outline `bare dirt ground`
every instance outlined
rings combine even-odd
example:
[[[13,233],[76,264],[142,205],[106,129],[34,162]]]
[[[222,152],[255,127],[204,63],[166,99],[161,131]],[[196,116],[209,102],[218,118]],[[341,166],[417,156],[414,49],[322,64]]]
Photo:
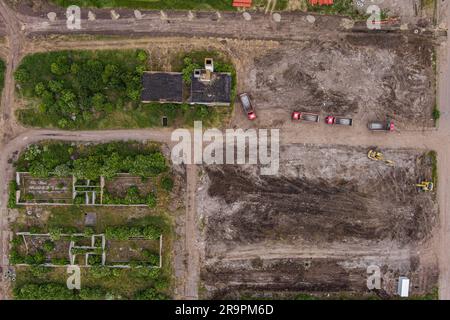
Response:
[[[373,263],[383,270],[384,287],[389,294],[394,294],[396,277],[402,274],[409,276],[414,284],[412,294],[424,294],[437,285],[437,257],[419,253],[421,248],[428,247],[432,232],[438,221],[438,210],[435,194],[418,193],[414,185],[421,179],[431,179],[431,160],[424,152],[411,150],[383,150],[386,156],[397,164],[394,168],[367,159],[367,149],[359,147],[293,145],[282,147],[280,158],[282,162],[279,175],[271,177],[260,176],[256,166],[240,167],[230,166],[205,168],[197,200],[199,213],[204,223],[204,262],[201,274],[207,296],[217,298],[245,292],[249,290],[261,293],[285,291],[289,293],[302,291],[321,293],[346,292],[363,294],[367,292],[366,281],[366,268]]]
[[[258,125],[274,125],[279,126],[290,119],[290,115],[294,110],[348,116],[361,120],[393,118],[400,128],[433,127],[432,113],[435,103],[435,75],[433,67],[433,44],[427,40],[401,36],[388,38],[378,35],[345,35],[336,40],[323,40],[315,39],[303,42],[285,43],[253,60],[248,72],[241,79],[241,86],[252,95],[261,119],[267,119]]]

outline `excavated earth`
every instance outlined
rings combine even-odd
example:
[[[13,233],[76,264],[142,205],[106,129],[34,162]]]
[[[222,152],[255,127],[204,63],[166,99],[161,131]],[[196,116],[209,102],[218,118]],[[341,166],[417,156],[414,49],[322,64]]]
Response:
[[[433,45],[430,40],[408,36],[359,35],[348,34],[332,40],[319,37],[301,42],[285,43],[254,59],[249,66],[242,85],[251,95],[259,113],[259,120],[261,125],[279,124],[290,120],[290,115],[294,110],[346,116],[363,121],[391,118],[402,128],[433,127],[432,112],[435,105],[435,62]]]
[[[427,249],[438,218],[438,209],[434,193],[418,192],[415,185],[419,180],[432,178],[432,158],[428,152],[413,150],[382,150],[386,157],[396,163],[394,167],[367,159],[367,148],[338,146],[324,147],[308,145],[292,145],[280,149],[280,172],[274,176],[260,176],[258,166],[204,166],[197,200],[202,230],[203,255],[201,275],[206,296],[216,298],[279,293],[289,294],[304,292],[322,295],[326,293],[348,293],[362,295],[367,293],[367,266],[378,265],[383,273],[383,290],[390,295],[395,293],[397,276],[404,275],[412,279],[414,295],[430,292],[436,284],[438,272],[436,257]]]

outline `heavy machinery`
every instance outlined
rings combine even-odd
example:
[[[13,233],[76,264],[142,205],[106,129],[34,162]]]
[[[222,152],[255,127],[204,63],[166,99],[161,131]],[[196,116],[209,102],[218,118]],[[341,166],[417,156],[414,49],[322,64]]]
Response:
[[[331,116],[327,116],[325,119],[325,123],[331,125],[336,125],[351,126],[353,125],[353,121],[351,118],[347,118]]]
[[[368,126],[369,130],[374,131],[386,131],[391,132],[395,131],[395,127],[394,122],[389,120],[390,121],[373,121],[368,123]]]
[[[432,192],[434,190],[434,186],[433,182],[427,181],[423,181],[417,184],[416,183],[416,188],[417,187],[419,191],[428,192]]]
[[[309,113],[294,111],[291,116],[292,120],[309,122],[318,123],[320,119],[320,116],[317,114]]]
[[[380,152],[372,149],[368,151],[368,158],[374,161],[382,161],[386,163],[386,165],[390,166],[394,166],[395,163],[393,161],[385,159],[383,153]]]

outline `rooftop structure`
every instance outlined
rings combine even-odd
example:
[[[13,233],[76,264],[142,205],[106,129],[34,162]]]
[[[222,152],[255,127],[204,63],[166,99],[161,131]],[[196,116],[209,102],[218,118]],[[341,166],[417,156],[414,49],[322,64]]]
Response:
[[[182,73],[172,72],[144,72],[142,79],[143,88],[141,96],[141,101],[145,103],[153,102],[168,103],[183,103],[183,80]]]

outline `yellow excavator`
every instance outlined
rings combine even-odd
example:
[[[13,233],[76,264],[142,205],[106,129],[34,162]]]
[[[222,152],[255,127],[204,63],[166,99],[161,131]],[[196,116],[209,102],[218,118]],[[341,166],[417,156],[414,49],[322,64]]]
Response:
[[[393,161],[385,159],[383,154],[381,152],[371,149],[373,150],[369,150],[368,154],[368,158],[374,161],[383,161],[386,165],[390,166],[394,166],[395,164]]]
[[[417,187],[419,191],[428,192],[432,192],[434,190],[434,186],[433,182],[427,181],[423,181],[420,183],[416,184],[416,188]]]

